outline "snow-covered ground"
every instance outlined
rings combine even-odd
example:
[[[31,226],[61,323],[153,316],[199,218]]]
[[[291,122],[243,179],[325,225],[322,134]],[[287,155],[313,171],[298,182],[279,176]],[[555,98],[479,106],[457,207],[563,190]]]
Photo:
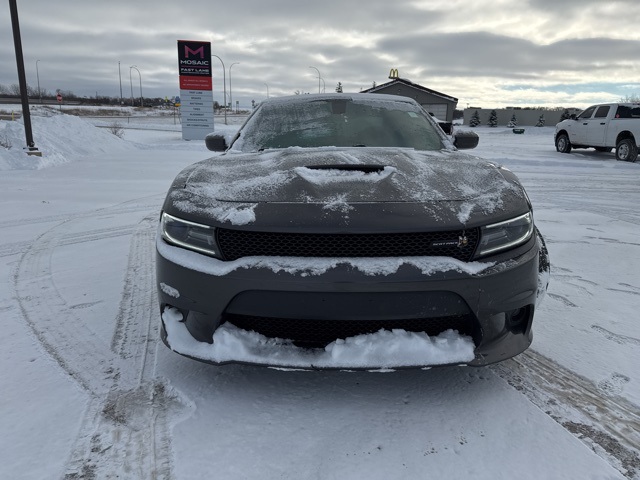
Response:
[[[159,312],[156,305],[153,248],[160,205],[173,176],[185,166],[210,155],[201,142],[184,142],[169,116],[161,130],[125,129],[124,140],[75,117],[57,115],[47,118],[33,116],[34,138],[44,157],[25,157],[20,150],[25,138],[17,122],[0,122],[0,138],[14,144],[11,150],[0,148],[0,318],[2,322],[0,384],[0,478],[21,479],[77,478],[366,479],[466,478],[640,479],[640,254],[640,164],[617,163],[613,155],[586,150],[566,155],[555,153],[552,127],[529,128],[520,136],[505,128],[479,128],[480,144],[474,153],[504,164],[519,174],[534,204],[536,221],[547,240],[553,265],[548,296],[535,314],[533,347],[519,357],[488,368],[439,368],[388,373],[283,371],[234,365],[217,368],[175,355],[158,341]],[[231,135],[239,125],[224,125],[216,118],[217,130]]]

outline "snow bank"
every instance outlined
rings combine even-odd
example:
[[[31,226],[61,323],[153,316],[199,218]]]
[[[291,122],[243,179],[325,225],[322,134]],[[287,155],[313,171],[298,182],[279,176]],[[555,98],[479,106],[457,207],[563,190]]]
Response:
[[[29,170],[40,169],[67,163],[78,159],[82,156],[86,156],[109,152],[131,150],[136,148],[132,144],[110,133],[108,129],[101,129],[78,117],[67,115],[56,115],[49,117],[32,116],[31,119],[34,141],[37,148],[42,153],[42,157],[32,156],[27,155],[24,150],[26,146],[25,131],[23,121],[0,121],[0,143],[7,146],[0,146],[0,170]]]

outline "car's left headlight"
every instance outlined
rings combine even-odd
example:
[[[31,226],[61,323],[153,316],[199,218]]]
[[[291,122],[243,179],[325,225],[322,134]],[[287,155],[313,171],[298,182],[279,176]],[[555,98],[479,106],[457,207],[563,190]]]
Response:
[[[163,212],[161,219],[161,230],[163,239],[168,243],[221,259],[221,255],[216,241],[215,234],[215,228],[210,226],[205,225],[178,218]]]
[[[476,257],[481,257],[518,246],[528,241],[532,236],[534,229],[533,214],[529,212],[512,219],[481,227],[481,234]]]

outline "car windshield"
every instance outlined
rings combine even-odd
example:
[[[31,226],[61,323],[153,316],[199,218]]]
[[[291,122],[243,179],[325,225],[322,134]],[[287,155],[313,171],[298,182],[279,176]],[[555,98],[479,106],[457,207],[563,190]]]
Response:
[[[327,98],[305,101],[296,99],[289,101],[283,100],[263,104],[242,129],[237,140],[232,146],[232,150],[246,152],[268,149],[294,147],[389,147],[410,148],[418,150],[439,150],[444,148],[441,136],[419,105],[404,101],[369,99],[355,99],[348,97],[344,99]]]

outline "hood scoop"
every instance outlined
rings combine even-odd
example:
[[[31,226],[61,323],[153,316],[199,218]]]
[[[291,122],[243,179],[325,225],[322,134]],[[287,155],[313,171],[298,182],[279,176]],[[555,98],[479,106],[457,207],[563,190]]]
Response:
[[[380,173],[384,171],[385,167],[384,165],[360,164],[335,164],[331,165],[314,165],[303,167],[311,170],[335,170],[349,172],[359,172],[367,174],[376,173]]]
[[[327,164],[325,165],[314,165],[294,168],[295,173],[309,184],[317,186],[325,186],[331,184],[338,184],[348,182],[364,185],[368,185],[383,182],[397,172],[397,168],[388,166],[372,164]]]

